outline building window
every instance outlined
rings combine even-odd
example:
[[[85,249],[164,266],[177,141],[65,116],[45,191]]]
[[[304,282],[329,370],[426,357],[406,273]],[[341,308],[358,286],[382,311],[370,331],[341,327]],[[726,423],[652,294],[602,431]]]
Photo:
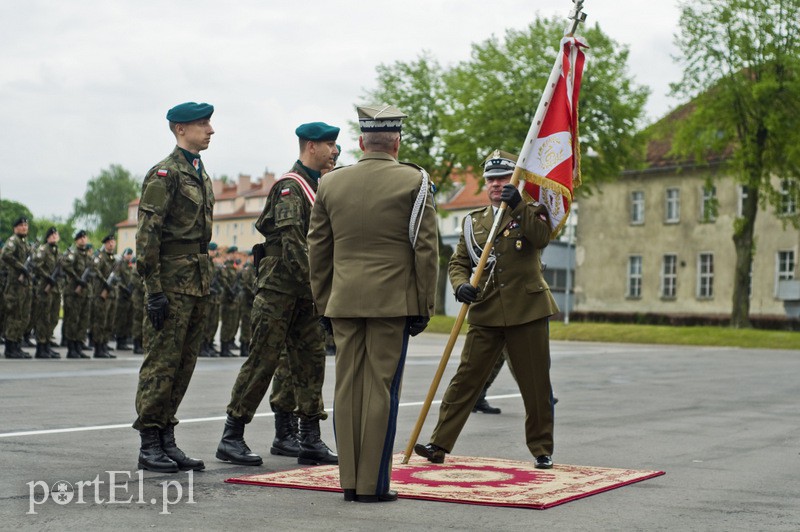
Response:
[[[795,278],[794,273],[796,264],[794,251],[791,250],[787,251],[778,251],[777,256],[777,269],[776,273],[775,294],[777,298],[778,294],[778,289],[779,281],[784,280],[791,280]]]
[[[738,204],[737,217],[744,217],[744,204],[747,199],[749,194],[749,190],[747,186],[743,185],[738,185]]]
[[[778,213],[783,216],[791,216],[797,214],[797,184],[788,180],[781,180],[780,195]]]
[[[663,256],[663,260],[661,284],[661,297],[664,298],[674,299],[676,297],[677,279],[677,255],[673,254],[667,254]]]
[[[701,253],[698,257],[698,269],[697,298],[708,299],[713,298],[713,286],[714,274],[713,253]]]
[[[550,288],[552,292],[562,292],[566,291],[567,281],[567,269],[548,269],[550,268],[544,270],[543,275],[545,280]]]
[[[642,256],[629,256],[628,268],[627,297],[630,298],[641,298],[642,278]]]
[[[680,218],[680,198],[679,189],[675,188],[670,188],[666,190],[665,221],[666,223],[678,223]]]
[[[716,196],[716,186],[708,184],[702,188],[702,196],[700,218],[701,222],[712,222],[716,220],[718,211],[718,202]]]
[[[645,211],[644,195],[644,191],[635,191],[631,193],[631,211],[630,224],[643,224]]]

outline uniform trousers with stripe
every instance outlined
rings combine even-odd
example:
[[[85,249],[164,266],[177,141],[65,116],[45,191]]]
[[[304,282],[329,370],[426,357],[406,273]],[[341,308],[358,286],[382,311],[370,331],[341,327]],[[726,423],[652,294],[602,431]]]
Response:
[[[406,317],[383,318],[332,318],[336,351],[334,407],[334,424],[339,460],[340,484],[343,489],[355,489],[358,495],[381,495],[389,490],[396,425],[402,377],[408,342],[408,326]]]

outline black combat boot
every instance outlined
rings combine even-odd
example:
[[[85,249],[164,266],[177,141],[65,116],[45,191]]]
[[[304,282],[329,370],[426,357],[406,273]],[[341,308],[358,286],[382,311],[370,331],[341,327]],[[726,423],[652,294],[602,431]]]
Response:
[[[174,473],[179,471],[178,464],[166,455],[161,443],[160,432],[158,428],[153,427],[144,429],[140,431],[141,445],[138,461],[138,468],[157,472]]]
[[[133,341],[133,354],[139,355],[144,354],[144,350],[142,344],[141,339],[134,338]]]
[[[183,471],[191,470],[198,471],[204,470],[205,466],[203,461],[189,457],[176,445],[174,434],[174,425],[170,425],[160,430],[160,436],[161,446],[165,454],[178,465],[179,469]]]
[[[31,335],[29,331],[28,333],[24,334],[23,337],[21,344],[22,344],[21,347],[35,347],[35,345],[31,340]]]
[[[298,439],[293,427],[292,421],[294,417],[293,413],[275,410],[275,427],[276,433],[270,450],[271,454],[293,457],[299,457],[300,446]]]
[[[71,340],[67,340],[67,344],[68,350],[66,358],[71,359],[79,359],[83,358],[79,347],[79,342]]]
[[[240,346],[235,343],[235,340],[232,340],[228,342],[229,344],[229,349],[234,350],[240,350]]]
[[[319,419],[313,420],[309,420],[299,419],[300,450],[298,456],[298,464],[305,465],[338,464],[338,456],[330,450],[326,444],[321,439]]]
[[[49,358],[56,359],[60,359],[61,355],[53,349],[58,346],[52,342],[48,342],[44,344],[45,346],[45,350],[49,356]]]
[[[16,343],[10,340],[5,339],[5,349],[4,354],[6,358],[11,359],[21,359],[26,358],[22,353],[21,349],[16,348]],[[30,359],[30,356],[26,357]]]
[[[116,340],[116,350],[120,351],[125,350],[131,350],[131,346],[127,344],[127,339],[126,337],[118,336]]]
[[[36,349],[34,357],[37,359],[47,359],[51,358],[48,352],[47,353],[46,345],[42,343],[37,342]]]
[[[230,347],[231,342],[221,342],[221,350],[219,354],[220,357],[232,357],[234,356],[231,351],[231,345]]]
[[[206,353],[205,354],[201,356],[210,357],[218,357],[219,353],[215,350],[210,342],[206,342],[202,348],[202,352]]]
[[[250,356],[250,344],[248,344],[242,343],[242,347],[239,351],[239,355],[240,357],[244,357],[246,358]]]
[[[94,353],[94,358],[115,358],[111,354],[106,352],[103,348],[103,344],[99,342],[95,342]]]
[[[229,462],[237,465],[254,466],[258,466],[262,465],[263,461],[261,457],[251,451],[244,440],[243,436],[245,425],[244,421],[234,417],[229,414],[226,420],[222,437],[216,453],[216,458],[220,460]]]
[[[500,414],[502,409],[495,407],[491,406],[486,399],[486,394],[488,389],[489,388],[485,386],[482,391],[477,400],[473,408],[472,412],[481,412],[487,414]]]
[[[92,357],[90,355],[84,352],[84,350],[89,350],[90,348],[88,346],[84,345],[82,341],[76,341],[75,343],[75,347],[79,354],[81,359],[82,358],[87,359]]]

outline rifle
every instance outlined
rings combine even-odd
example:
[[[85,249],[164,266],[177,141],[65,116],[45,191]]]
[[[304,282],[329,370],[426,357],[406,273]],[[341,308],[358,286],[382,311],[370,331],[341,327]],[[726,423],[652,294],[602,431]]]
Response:
[[[59,277],[64,275],[62,266],[60,261],[57,258],[56,265],[48,279],[46,279],[46,284],[44,290],[47,294],[57,282]]]
[[[23,266],[23,271],[18,277],[18,282],[23,283],[26,277],[30,279],[33,277],[32,272],[32,260],[31,256],[28,256]]]
[[[103,281],[104,285],[102,291],[101,289],[100,297],[105,300],[108,296],[110,291],[113,290],[113,286],[117,283],[118,277],[116,271],[112,271],[108,277]]]
[[[95,275],[91,265],[87,266],[82,274],[78,280],[78,285],[75,289],[75,293],[79,295],[81,294],[83,287],[88,286],[89,279]]]

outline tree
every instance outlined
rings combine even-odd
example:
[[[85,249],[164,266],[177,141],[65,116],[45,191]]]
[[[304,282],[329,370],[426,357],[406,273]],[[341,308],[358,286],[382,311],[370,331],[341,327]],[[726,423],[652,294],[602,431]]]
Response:
[[[34,219],[31,211],[24,205],[12,200],[0,199],[0,239],[5,240],[13,233],[13,222],[21,216],[26,217],[30,222]]]
[[[70,220],[74,223],[85,224],[88,229],[101,231],[107,234],[113,231],[117,223],[127,218],[128,203],[138,196],[140,188],[140,182],[132,177],[131,173],[119,165],[112,164],[108,169],[101,170],[100,175],[91,179],[88,183],[87,190],[83,199],[75,199],[73,206],[73,214]]]
[[[722,165],[747,190],[742,216],[735,220],[733,231],[736,254],[731,320],[732,327],[749,327],[749,280],[753,255],[756,249],[755,224],[758,211],[770,205],[779,207],[782,199],[781,180],[788,180],[792,185],[784,190],[798,199],[798,178],[800,170],[800,131],[797,127],[797,118],[800,114],[800,25],[796,22],[800,16],[800,0],[709,0],[701,3],[691,2],[681,3],[680,32],[675,38],[681,54],[678,60],[684,67],[682,81],[673,87],[673,93],[693,98],[694,112],[677,127],[673,149],[676,154],[693,156],[699,160],[709,153],[730,153]],[[784,219],[798,227],[796,215]]]
[[[558,53],[558,44],[563,36],[565,24],[560,18],[544,19],[539,18],[523,30],[507,30],[504,39],[493,38],[473,46],[471,59],[460,64],[447,74],[446,83],[450,93],[451,110],[447,117],[445,143],[461,166],[478,165],[494,148],[519,153]],[[649,91],[646,87],[637,86],[627,73],[628,49],[612,40],[597,25],[579,30],[589,47],[579,102],[583,184],[588,185],[617,177],[621,171],[639,162],[641,144],[635,134],[643,118],[643,110]]]
[[[62,251],[66,250],[73,242],[73,237],[76,231],[75,228],[70,220],[64,221],[57,217],[53,219],[43,218],[37,218],[31,221],[29,225],[29,232],[30,240],[36,239],[40,243],[44,242],[47,230],[51,227],[56,227],[59,233],[60,239],[58,248]]]

